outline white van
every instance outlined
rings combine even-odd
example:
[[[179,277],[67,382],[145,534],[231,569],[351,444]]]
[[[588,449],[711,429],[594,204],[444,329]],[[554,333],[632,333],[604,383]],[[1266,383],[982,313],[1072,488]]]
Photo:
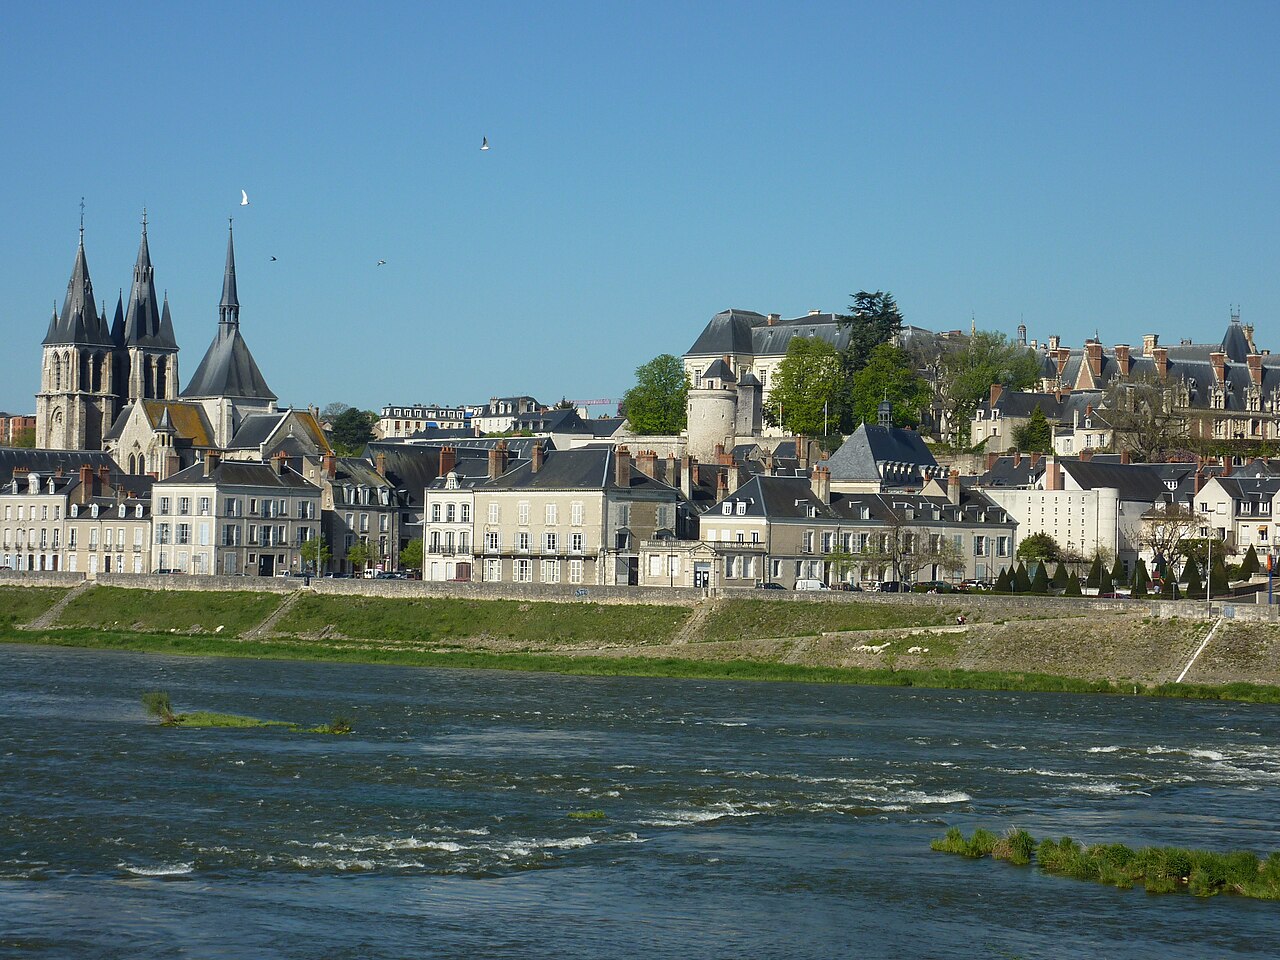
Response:
[[[827,591],[830,589],[823,581],[816,579],[802,579],[796,581],[795,588],[796,591]]]

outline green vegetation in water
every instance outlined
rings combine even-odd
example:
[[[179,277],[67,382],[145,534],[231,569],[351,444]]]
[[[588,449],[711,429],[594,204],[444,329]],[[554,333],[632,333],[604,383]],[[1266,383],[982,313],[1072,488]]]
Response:
[[[207,591],[150,591],[108,587],[94,587],[74,598],[59,614],[58,626],[132,630],[151,632],[169,631],[192,632],[238,636],[260,623],[284,601],[281,594],[244,591],[223,592]]]
[[[1157,686],[1029,673],[975,671],[954,669],[884,669],[810,666],[753,660],[714,661],[671,658],[579,656],[545,653],[499,653],[465,650],[427,650],[371,644],[366,645],[286,638],[240,640],[204,635],[138,633],[100,630],[53,630],[30,632],[0,627],[0,643],[46,644],[77,648],[147,652],[181,655],[379,664],[419,667],[551,672],[568,675],[660,677],[715,680],[830,683],[919,687],[938,689],[972,689],[1145,696],[1280,704],[1280,686],[1234,683],[1222,685],[1162,684]]]
[[[930,844],[932,850],[975,858],[986,856],[1028,866],[1034,858],[1040,869],[1049,874],[1103,883],[1127,890],[1141,883],[1149,894],[1184,892],[1203,897],[1232,894],[1258,899],[1280,900],[1280,851],[1263,859],[1251,851],[1220,852],[1169,847],[1144,847],[1135,850],[1122,844],[1083,845],[1068,837],[1035,841],[1025,830],[1011,829],[1001,838],[980,827],[968,838],[955,826]]]
[[[567,814],[568,819],[587,821],[596,820],[603,820],[607,818],[605,811],[598,809],[592,810],[572,811]]]
[[[49,610],[66,592],[64,588],[2,586],[0,590],[0,627],[11,627],[27,623],[38,618]]]
[[[297,724],[284,721],[267,720],[239,715],[204,711],[196,711],[178,714],[173,711],[170,695],[162,691],[151,691],[143,694],[141,699],[149,714],[159,720],[162,726],[193,728],[241,728],[284,727],[293,732],[344,735],[353,732],[350,721],[339,715],[330,724],[311,728],[304,728]]]

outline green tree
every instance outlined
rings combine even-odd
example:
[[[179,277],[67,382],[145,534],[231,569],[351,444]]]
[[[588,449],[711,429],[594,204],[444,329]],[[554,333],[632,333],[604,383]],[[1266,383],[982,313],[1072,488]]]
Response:
[[[787,352],[773,376],[766,411],[771,421],[794,433],[809,435],[825,434],[831,426],[837,426],[835,405],[844,382],[839,357],[834,347],[826,341],[815,337],[792,337]]]
[[[1200,597],[1204,592],[1204,587],[1201,581],[1198,570],[1198,565],[1194,559],[1188,559],[1185,565],[1183,573],[1186,584],[1186,592],[1187,596],[1193,599]]]
[[[35,449],[36,433],[34,428],[27,428],[18,431],[14,434],[12,444],[14,448],[27,449]]]
[[[400,567],[421,572],[423,565],[423,538],[413,538],[399,553]]]
[[[1127,576],[1121,559],[1117,556],[1114,561],[1110,573],[1110,579],[1113,585],[1123,585],[1127,583]]]
[[[172,725],[178,722],[178,717],[173,711],[169,693],[161,691],[144,692],[141,699],[149,714],[157,718],[165,725]]]
[[[1102,590],[1101,589],[1104,571],[1101,554],[1095,553],[1090,569],[1085,582],[1086,587]]]
[[[1221,553],[1215,553],[1209,567],[1209,575],[1211,590],[1215,593],[1221,593],[1229,590],[1230,585],[1227,570]]]
[[[1074,572],[1070,574],[1064,590],[1064,596],[1071,597],[1078,597],[1082,596],[1082,589],[1078,578]]]
[[[1004,567],[1001,571],[997,578],[995,586],[996,591],[1008,593],[1012,591],[1012,579],[1008,567]]]
[[[327,544],[322,537],[312,537],[301,545],[299,552],[303,561],[311,566],[318,575],[331,559],[331,551]]]
[[[921,411],[929,407],[932,395],[929,384],[912,369],[911,359],[907,352],[888,343],[884,343],[873,349],[867,363],[853,375],[850,384],[848,402],[854,423],[877,423],[879,404],[887,399],[891,404],[893,412],[893,425],[898,427],[919,426]]]
[[[1016,552],[1017,559],[1051,562],[1060,561],[1061,551],[1059,545],[1054,537],[1048,533],[1040,532],[1028,536],[1021,541]]]
[[[360,455],[366,446],[373,438],[373,424],[377,420],[376,416],[354,408],[347,408],[331,422],[332,437],[336,452],[341,456],[355,457]]]
[[[1006,389],[1025,389],[1035,384],[1039,377],[1039,362],[1030,350],[1010,341],[1003,333],[979,331],[971,338],[967,348],[944,354],[940,359],[937,388],[938,398],[941,404],[944,432],[948,439],[969,443],[972,416],[979,405],[989,395],[991,384],[999,384]]]
[[[1030,588],[1032,593],[1043,594],[1048,593],[1049,585],[1049,581],[1046,571],[1046,564],[1043,562],[1037,562],[1035,573],[1031,580]]]
[[[1013,589],[1017,592],[1021,593],[1030,591],[1031,584],[1024,561],[1019,561],[1014,573],[1013,580]]]
[[[668,436],[678,434],[686,425],[686,404],[689,387],[689,378],[680,359],[670,354],[661,354],[635,370],[636,383],[624,395],[621,408],[633,431],[640,435],[657,435]]]
[[[876,348],[890,342],[901,329],[903,318],[892,294],[885,291],[860,291],[853,295],[848,314],[837,316],[837,322],[848,331],[848,339],[840,354],[840,363],[844,384],[838,399],[838,408],[835,412],[842,432],[851,432],[857,424],[857,417],[853,409],[851,389],[855,375],[869,363]]]
[[[1014,429],[1012,437],[1016,450],[1023,452],[1037,452],[1049,454],[1053,452],[1053,441],[1052,429],[1042,409],[1038,406],[1033,409],[1027,423]]]
[[[1240,575],[1242,579],[1249,579],[1259,572],[1260,568],[1260,563],[1255,548],[1251,545],[1242,560],[1240,567]]]
[[[1135,566],[1131,591],[1131,595],[1136,598],[1147,597],[1149,587],[1151,582],[1143,559],[1139,558]]]
[[[1069,576],[1065,566],[1062,562],[1058,563],[1052,578],[1052,583],[1055,588],[1061,589],[1065,588],[1069,580]]]
[[[347,559],[351,564],[354,572],[360,573],[369,565],[373,555],[373,551],[368,543],[362,540],[357,540],[347,551]]]

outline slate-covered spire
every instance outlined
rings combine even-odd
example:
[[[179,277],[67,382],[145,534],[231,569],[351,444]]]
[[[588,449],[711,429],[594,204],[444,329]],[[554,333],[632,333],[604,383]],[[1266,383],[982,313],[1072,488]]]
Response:
[[[229,220],[229,230],[223,289],[219,309],[219,315],[220,323],[238,325],[239,319],[239,305],[236,282],[232,225]]]
[[[118,295],[118,301],[110,331],[110,336],[113,343],[116,347],[123,347],[125,343],[124,339],[125,317],[123,303],[123,293],[121,289]]]
[[[61,313],[56,324],[52,324],[43,345],[60,344],[96,346],[111,346],[110,334],[96,307],[84,246],[84,232],[82,223],[76,258]]]
[[[177,350],[177,343],[170,330],[166,336],[163,327],[161,310],[157,300],[154,282],[154,271],[149,252],[146,213],[144,209],[139,252],[135,263],[129,303],[124,325],[124,345],[171,350]]]
[[[160,331],[159,336],[162,341],[172,343],[176,350],[176,338],[174,332],[166,290],[163,301],[161,314]]]

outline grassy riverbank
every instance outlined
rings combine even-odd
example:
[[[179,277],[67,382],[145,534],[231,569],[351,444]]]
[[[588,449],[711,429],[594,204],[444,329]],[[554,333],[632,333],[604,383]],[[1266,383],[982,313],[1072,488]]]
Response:
[[[552,672],[572,675],[666,677],[708,680],[777,681],[877,685],[950,689],[1139,695],[1280,704],[1280,688],[1241,683],[1213,686],[1186,684],[1139,685],[1024,672],[924,669],[874,669],[850,667],[826,667],[748,660],[704,660],[657,657],[608,657],[546,653],[496,653],[473,650],[429,650],[369,644],[337,643],[285,638],[238,640],[230,637],[168,633],[161,634],[107,630],[64,630],[26,631],[0,628],[0,642],[54,645],[90,649],[123,650],[181,655],[380,664],[406,666]]]

